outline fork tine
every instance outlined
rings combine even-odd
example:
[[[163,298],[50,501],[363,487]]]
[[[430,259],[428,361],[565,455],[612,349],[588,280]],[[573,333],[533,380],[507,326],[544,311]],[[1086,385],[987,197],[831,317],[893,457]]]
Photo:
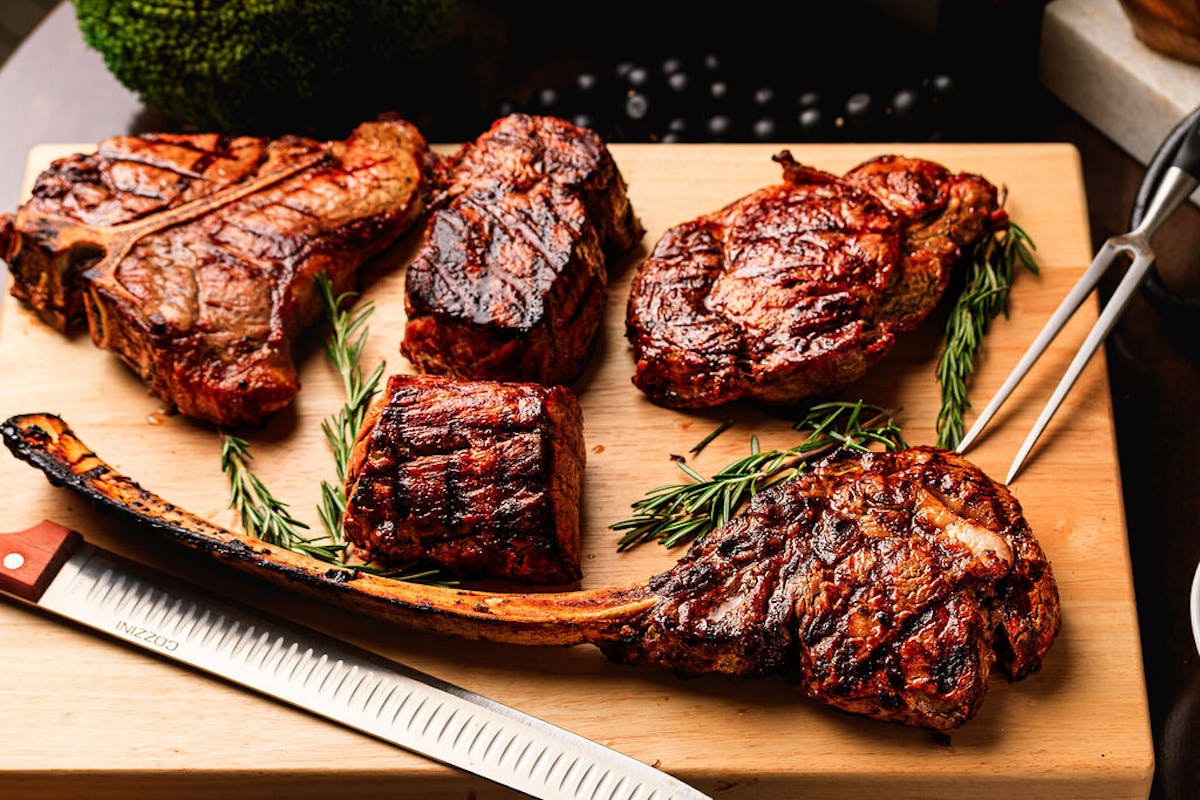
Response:
[[[1153,257],[1145,247],[1136,250],[1136,257],[1078,351],[1018,452],[1004,483],[1012,483],[1038,439],[1087,364],[1114,326],[1135,293],[1153,262]]]
[[[973,443],[1034,364],[1097,284],[1123,246],[1110,238],[1099,250],[1088,268],[1062,301],[995,395],[991,399],[957,447],[955,452],[962,454]]]

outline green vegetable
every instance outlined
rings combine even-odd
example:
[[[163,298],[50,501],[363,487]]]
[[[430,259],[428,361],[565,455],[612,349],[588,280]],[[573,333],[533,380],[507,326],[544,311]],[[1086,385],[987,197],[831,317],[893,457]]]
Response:
[[[296,132],[369,100],[371,96],[414,79],[400,70],[427,59],[448,38],[459,0],[104,0],[73,0],[79,27],[87,44],[102,54],[107,67],[122,84],[139,95],[143,103],[187,125],[208,131],[245,134]]]
[[[369,564],[346,565],[347,546],[342,525],[346,504],[343,484],[353,442],[385,369],[383,362],[364,380],[359,362],[368,332],[365,324],[374,307],[369,302],[356,309],[343,309],[342,304],[354,298],[353,292],[334,297],[332,282],[323,271],[314,280],[332,331],[324,347],[327,357],[341,375],[347,399],[340,411],[322,423],[322,429],[333,451],[338,484],[321,481],[322,502],[317,511],[329,537],[305,535],[310,526],[292,515],[287,504],[276,498],[251,467],[253,457],[247,440],[224,433],[221,457],[221,470],[229,477],[230,507],[238,512],[244,531],[266,542],[351,570],[376,574],[402,581],[454,585],[458,582],[444,579],[436,569],[412,571],[386,571]]]
[[[867,452],[872,445],[880,445],[893,452],[907,447],[892,411],[858,401],[828,401],[811,407],[793,429],[808,432],[801,444],[784,450],[761,450],[756,436],[751,437],[749,455],[730,464],[710,477],[706,477],[682,461],[675,462],[689,482],[657,487],[632,504],[633,516],[608,527],[622,533],[617,550],[624,551],[645,541],[656,540],[667,548],[704,536],[727,523],[753,495],[770,486],[798,475],[817,457],[838,449]],[[698,453],[733,423],[725,422],[688,452]]]
[[[322,430],[334,456],[337,482],[321,481],[322,502],[318,509],[322,524],[336,543],[344,541],[343,519],[347,503],[344,487],[352,449],[368,408],[377,391],[385,369],[385,363],[381,361],[370,375],[364,379],[360,361],[369,330],[365,323],[374,310],[373,303],[368,302],[354,309],[344,309],[343,305],[353,300],[356,294],[349,292],[335,297],[331,280],[324,271],[314,279],[321,298],[326,318],[332,324],[332,331],[324,346],[327,358],[337,369],[342,378],[346,401],[336,413],[322,422]]]
[[[1039,269],[1033,254],[1036,248],[1026,232],[1012,221],[1004,232],[989,236],[977,244],[971,253],[969,271],[965,285],[952,310],[947,324],[944,347],[937,366],[937,376],[941,387],[942,403],[936,422],[938,446],[948,449],[955,449],[965,434],[964,413],[971,405],[968,399],[968,382],[991,321],[1000,312],[1007,314],[1007,302],[1018,264],[1036,275]]]

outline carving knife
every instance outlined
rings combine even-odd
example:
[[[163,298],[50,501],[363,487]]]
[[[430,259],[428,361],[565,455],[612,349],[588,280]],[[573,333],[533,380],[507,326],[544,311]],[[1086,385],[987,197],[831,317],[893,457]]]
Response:
[[[0,591],[107,635],[206,672],[446,764],[452,765],[538,798],[574,800],[711,800],[700,792],[656,768],[529,715],[318,632],[223,599],[86,543],[80,534],[46,520],[22,532],[0,534]]]

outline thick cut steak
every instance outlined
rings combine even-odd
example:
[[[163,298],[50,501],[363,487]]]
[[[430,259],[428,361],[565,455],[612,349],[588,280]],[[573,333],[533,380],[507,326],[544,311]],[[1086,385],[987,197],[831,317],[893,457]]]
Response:
[[[394,563],[426,562],[459,577],[488,577],[526,583],[563,584],[580,579],[580,498],[585,458],[580,406],[568,387],[482,381],[460,381],[434,376],[395,375],[390,378],[384,395],[371,406],[352,454],[347,474],[345,535],[367,559]]]
[[[431,159],[424,138],[404,121],[380,121],[361,125],[344,141],[321,142],[294,136],[272,139],[210,135],[119,136],[100,142],[96,153],[59,159],[36,180],[32,198],[13,215],[0,218],[0,253],[13,269],[13,293],[53,326],[65,331],[85,315],[94,343],[121,356],[158,395],[185,415],[222,424],[258,423],[291,401],[299,386],[291,348],[298,333],[317,319],[322,308],[312,280],[324,271],[339,292],[352,287],[358,267],[390,245],[422,214]]]
[[[673,568],[649,581],[657,600],[630,640],[603,645],[609,656],[622,661],[653,663],[687,673],[714,672],[750,676],[784,673],[807,695],[852,713],[937,729],[954,729],[973,716],[983,701],[991,668],[996,660],[1011,679],[1036,671],[1060,629],[1059,596],[1051,568],[1011,493],[958,455],[923,446],[897,453],[847,454],[822,462],[811,472],[763,491],[730,523],[694,545]]]
[[[707,407],[747,398],[782,404],[833,392],[859,379],[892,348],[897,333],[916,328],[936,306],[947,285],[952,268],[975,242],[1007,223],[994,186],[978,175],[954,174],[932,162],[894,156],[872,159],[840,177],[799,164],[785,151],[775,158],[784,169],[784,182],[747,195],[720,210],[669,229],[635,275],[627,305],[627,333],[636,361],[633,381],[653,402],[670,407]]]
[[[549,384],[572,382],[584,368],[602,318],[607,284],[606,258],[622,254],[638,242],[644,232],[629,203],[624,180],[600,136],[557,118],[515,114],[497,120],[488,131],[443,164],[436,210],[427,224],[424,245],[406,272],[407,327],[400,349],[419,371],[465,379],[528,381]]]
[[[394,621],[469,638],[538,645],[595,644],[618,661],[656,665],[686,674],[715,673],[739,676],[782,675],[808,697],[858,715],[940,730],[956,729],[972,717],[983,702],[993,668],[1012,681],[1039,670],[1061,627],[1059,596],[1051,566],[1010,491],[956,454],[925,446],[895,453],[845,453],[828,458],[803,475],[760,492],[740,515],[693,546],[673,567],[647,581],[622,586],[556,593],[494,593],[399,582],[344,570],[218,527],[158,497],[107,465],[57,417],[33,414],[9,419],[0,429],[12,453],[43,470],[53,483],[71,488],[131,522],[256,575]]]

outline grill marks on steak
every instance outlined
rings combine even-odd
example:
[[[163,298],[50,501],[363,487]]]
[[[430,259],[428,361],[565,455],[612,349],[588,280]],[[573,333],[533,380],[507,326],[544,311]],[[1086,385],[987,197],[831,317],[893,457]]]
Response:
[[[347,474],[345,536],[369,558],[395,563],[428,562],[461,577],[490,577],[529,583],[564,584],[580,579],[580,499],[585,458],[580,406],[570,389],[530,384],[456,381],[440,377],[397,375],[390,378],[384,395],[371,407],[351,457]]]
[[[656,403],[673,407],[708,407],[744,398],[784,403],[833,392],[857,380],[892,348],[896,333],[914,329],[936,306],[963,251],[1004,221],[994,186],[976,175],[952,174],[933,162],[889,156],[864,163],[841,178],[795,162],[786,151],[775,158],[784,169],[784,183],[756,191],[719,210],[667,230],[633,279],[627,309],[627,332],[636,360],[634,383]]]
[[[1007,216],[1000,207],[995,187],[980,176],[962,173],[955,175],[934,162],[886,155],[864,163],[845,174],[845,180],[863,188],[880,198],[902,220],[904,245],[897,282],[887,289],[876,320],[898,331],[912,331],[921,324],[938,303],[948,284],[952,269],[970,247],[990,233],[1007,227]],[[784,158],[785,173],[794,167]]]
[[[615,660],[663,665],[685,673],[715,672],[743,676],[785,673],[810,697],[856,714],[938,729],[954,729],[974,715],[983,699],[995,657],[1010,678],[1019,678],[1039,668],[1058,631],[1060,616],[1057,588],[1049,564],[1010,493],[956,454],[925,447],[901,452],[843,456],[821,463],[812,472],[759,493],[745,512],[695,545],[673,568],[649,581],[658,601],[646,616],[630,626],[623,641],[602,645]]]
[[[602,317],[607,281],[606,259],[627,251],[644,234],[626,195],[624,181],[599,135],[556,118],[515,114],[497,120],[487,132],[442,165],[435,212],[427,224],[424,245],[408,269],[406,280],[407,327],[400,349],[419,371],[461,378],[566,383],[576,378],[584,367]]]
[[[482,189],[496,187],[519,190],[549,181],[579,196],[606,252],[611,255],[620,255],[638,243],[643,232],[626,194],[626,185],[604,142],[596,133],[556,117],[514,114],[499,119],[472,144],[464,146],[455,157],[442,163],[438,205],[452,203],[454,198]]]
[[[437,212],[430,221],[422,251],[409,267],[406,284],[408,320],[401,350],[419,371],[464,378],[567,383],[581,370],[602,317],[606,283],[603,257],[594,229],[586,222],[583,205],[575,195],[544,181],[526,192],[478,192],[462,197],[451,211]]]
[[[319,317],[321,305],[312,281],[320,271],[328,274],[338,292],[351,288],[357,268],[389,246],[415,223],[424,208],[430,157],[425,141],[413,126],[399,120],[361,124],[345,141],[323,142],[292,136],[273,140],[209,135],[161,135],[115,137],[101,142],[96,153],[59,160],[37,179],[32,198],[0,230],[0,251],[14,271],[13,293],[61,331],[85,315],[94,343],[121,356],[157,394],[186,415],[222,424],[258,423],[291,401],[300,386],[291,353],[294,337]]]

